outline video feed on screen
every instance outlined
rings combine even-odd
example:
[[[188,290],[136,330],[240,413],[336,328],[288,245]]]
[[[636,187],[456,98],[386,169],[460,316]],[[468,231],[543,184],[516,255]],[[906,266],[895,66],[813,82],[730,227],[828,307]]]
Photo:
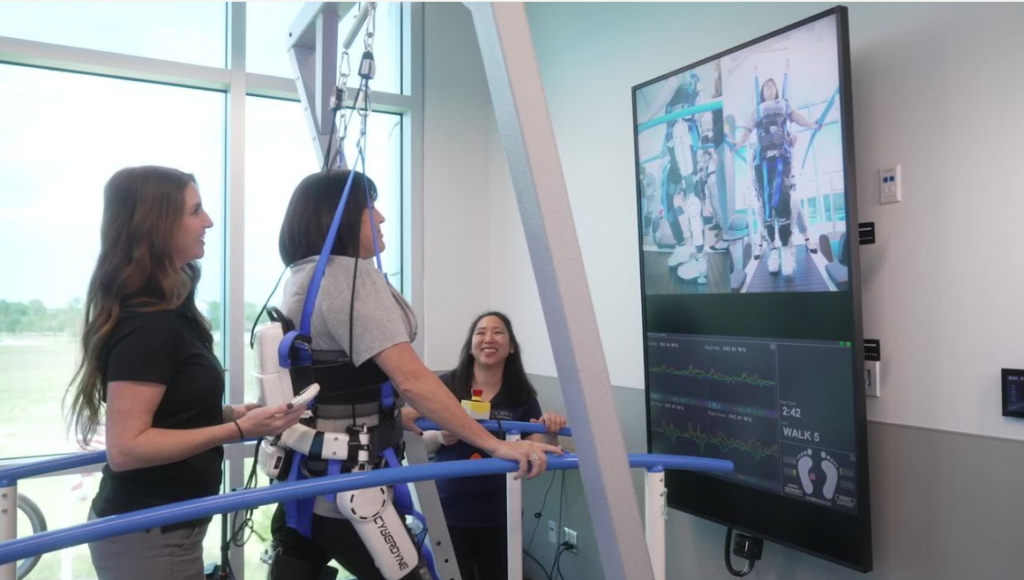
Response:
[[[836,22],[833,15],[637,89],[634,96],[645,290],[649,294],[832,292],[849,289],[841,115]]]

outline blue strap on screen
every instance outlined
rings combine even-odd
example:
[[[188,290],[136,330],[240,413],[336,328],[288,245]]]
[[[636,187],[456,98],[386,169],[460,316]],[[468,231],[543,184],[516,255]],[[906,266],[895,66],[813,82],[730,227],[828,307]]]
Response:
[[[772,201],[772,207],[778,210],[783,183],[783,160],[781,155],[776,156],[776,164],[775,179],[772,185],[773,190]]]
[[[823,125],[825,120],[833,107],[839,95],[839,87],[837,87],[830,98],[817,121],[816,126],[811,135],[801,165],[802,170],[806,164],[808,156],[812,149],[815,140]]]

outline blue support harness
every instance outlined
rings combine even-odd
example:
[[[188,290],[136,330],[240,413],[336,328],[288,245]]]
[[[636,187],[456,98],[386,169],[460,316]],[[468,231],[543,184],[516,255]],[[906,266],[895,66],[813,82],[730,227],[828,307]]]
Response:
[[[278,350],[280,367],[288,372],[293,368],[312,366],[312,335],[311,323],[316,301],[349,196],[355,174],[354,169],[350,174],[321,252],[305,298],[299,328],[289,332],[283,337]],[[285,523],[307,538],[311,538],[315,497],[284,502]],[[406,483],[393,485],[395,507],[402,516],[414,516],[426,528],[425,517],[415,509],[410,490]],[[381,385],[381,408],[386,411],[395,409],[396,399],[394,388],[390,381]],[[293,450],[293,457],[287,480],[298,481],[308,478],[299,467],[306,456]],[[380,453],[388,467],[397,468],[401,465],[394,447],[389,447]],[[339,460],[327,460],[327,475],[338,475],[342,473],[343,462]],[[429,570],[436,576],[436,572],[428,545],[423,544],[422,554]],[[368,185],[365,190],[373,231],[377,231],[378,226],[374,213]],[[383,271],[377,238],[374,234],[373,239],[377,268]],[[361,146],[357,155],[356,164],[361,160],[365,177],[365,156]],[[334,505],[336,498],[336,493],[325,498]],[[308,404],[311,409],[315,403],[315,399]],[[344,154],[339,152],[341,160]]]
[[[289,373],[293,367],[312,367],[312,351],[311,322],[316,300],[326,268],[330,252],[334,246],[344,209],[347,203],[355,173],[353,170],[349,175],[343,194],[320,255],[305,299],[299,329],[288,332],[283,338],[279,347],[279,366]],[[312,521],[314,498],[284,502],[286,524],[295,529],[306,538],[310,538],[312,534]],[[294,450],[287,481],[298,481],[306,478],[299,466],[306,456]],[[341,461],[328,461],[328,474],[341,474]],[[309,403],[310,407],[315,403],[315,399]]]
[[[768,179],[769,171],[769,159],[763,156],[759,146],[755,158],[760,161],[762,176],[762,193],[764,200],[765,221],[767,221],[769,208],[777,209],[780,201],[783,184],[783,170],[784,166],[781,154],[775,156],[775,179],[770,183]],[[754,78],[755,92],[755,107],[758,125],[762,122],[762,88],[756,73]],[[788,104],[789,94],[789,81],[788,72],[784,72],[782,100]],[[790,154],[786,145],[783,149],[783,155]],[[787,104],[785,110],[788,114],[789,109]]]

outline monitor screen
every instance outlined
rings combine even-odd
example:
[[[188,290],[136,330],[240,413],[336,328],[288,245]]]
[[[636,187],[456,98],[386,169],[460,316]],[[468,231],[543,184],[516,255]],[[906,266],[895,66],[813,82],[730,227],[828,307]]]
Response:
[[[649,451],[733,460],[736,470],[728,475],[670,474],[669,505],[866,572],[871,568],[870,534],[857,245],[846,9],[839,7],[633,88],[644,318]]]

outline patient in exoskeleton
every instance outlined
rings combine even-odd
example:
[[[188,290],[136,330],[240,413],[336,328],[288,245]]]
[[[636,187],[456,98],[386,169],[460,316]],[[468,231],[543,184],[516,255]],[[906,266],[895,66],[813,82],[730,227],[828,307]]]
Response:
[[[558,448],[532,441],[508,442],[496,439],[471,418],[437,377],[423,365],[410,344],[416,337],[416,320],[410,306],[369,259],[385,248],[379,226],[385,219],[373,206],[377,188],[366,176],[344,170],[334,170],[310,175],[299,184],[291,200],[280,235],[280,253],[290,272],[276,324],[262,326],[258,334],[257,374],[267,403],[288,400],[314,383],[319,390],[306,421],[283,434],[279,441],[262,443],[259,462],[280,481],[396,466],[402,457],[402,405],[406,402],[448,431],[495,456],[520,462],[519,476],[537,476],[546,468],[545,452],[562,453]],[[396,506],[404,496],[385,486],[279,505],[272,523],[274,554],[271,579],[319,580],[332,559],[360,579],[427,579],[431,577]],[[346,187],[349,191],[339,228],[313,299],[307,302],[320,254]],[[304,312],[309,336],[302,335]],[[418,431],[410,421],[403,427]],[[289,334],[292,322],[299,332]]]

